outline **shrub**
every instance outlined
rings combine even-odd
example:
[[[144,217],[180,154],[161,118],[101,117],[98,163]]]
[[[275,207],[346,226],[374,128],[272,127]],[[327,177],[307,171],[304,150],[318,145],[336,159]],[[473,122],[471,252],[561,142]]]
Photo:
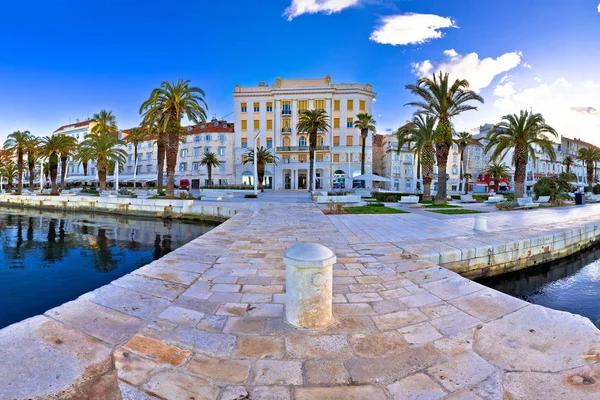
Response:
[[[496,203],[495,206],[500,210],[504,210],[508,211],[512,210],[514,205],[512,201],[508,201],[504,202]]]
[[[451,198],[455,200],[460,200],[460,195],[458,194],[453,194],[449,196],[451,197]]]
[[[200,189],[210,189],[229,190],[253,190],[253,186],[247,185],[214,185],[210,186],[201,186]]]
[[[597,184],[592,187],[592,193],[595,194],[600,194],[600,184]]]
[[[555,180],[549,177],[541,177],[534,185],[534,192],[537,197],[544,196],[550,196],[552,200],[556,193],[557,189]]]
[[[334,214],[341,214],[343,211],[343,204],[332,200],[330,200],[327,205],[327,206],[329,213]]]
[[[490,196],[489,194],[473,194],[473,199],[477,201],[479,203],[486,201]]]
[[[551,200],[550,203],[551,205],[556,206],[562,206],[566,205],[566,202],[562,199],[556,198],[558,199]]]
[[[186,199],[188,198],[188,194],[185,192],[179,192],[179,198],[182,199]]]
[[[400,200],[401,196],[419,196],[419,201],[421,198],[422,194],[409,193],[395,192],[375,192],[374,191],[373,196],[377,201],[384,202],[396,202]]]
[[[385,206],[384,203],[367,202],[367,206],[376,207],[383,207]]]
[[[246,194],[245,193],[244,198],[250,198],[254,199],[259,197],[255,194]]]

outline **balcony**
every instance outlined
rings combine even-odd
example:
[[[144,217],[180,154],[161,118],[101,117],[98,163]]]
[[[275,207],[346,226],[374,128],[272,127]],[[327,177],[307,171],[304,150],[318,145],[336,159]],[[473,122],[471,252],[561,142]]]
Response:
[[[282,109],[281,114],[283,116],[291,116],[291,109]]]
[[[276,148],[277,152],[308,152],[309,150],[309,146],[279,146]],[[315,151],[329,151],[331,147],[327,146],[317,146]]]
[[[281,131],[282,134],[291,134],[292,132],[291,128],[282,128]]]

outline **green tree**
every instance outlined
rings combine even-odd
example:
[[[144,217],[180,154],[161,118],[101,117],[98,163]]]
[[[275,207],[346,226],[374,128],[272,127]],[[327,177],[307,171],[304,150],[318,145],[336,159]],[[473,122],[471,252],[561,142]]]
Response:
[[[75,155],[78,148],[77,139],[71,136],[62,135],[62,149],[59,155],[61,167],[61,190],[64,190],[66,184],[65,180],[67,168],[67,162],[69,157]]]
[[[112,113],[112,111],[101,110],[100,112],[93,115],[92,119],[95,123],[91,130],[91,134],[104,135],[116,135],[118,131],[116,121],[116,117]]]
[[[555,152],[552,143],[545,135],[547,133],[557,137],[557,132],[553,128],[546,124],[542,115],[538,113],[534,114],[522,109],[519,114],[512,114],[503,116],[501,122],[495,126],[488,134],[487,138],[489,141],[483,150],[487,153],[492,151],[491,158],[494,160],[503,159],[507,152],[512,149],[514,150],[512,163],[515,167],[515,196],[518,198],[523,197],[527,163],[530,154],[535,167],[536,160],[535,155],[535,146],[539,147],[543,153],[547,154],[553,162],[556,158]]]
[[[205,152],[203,156],[200,161],[200,165],[205,166],[207,167],[208,179],[208,185],[212,187],[212,168],[215,167],[220,166],[220,162],[216,154],[211,152]],[[263,170],[264,172],[264,167]]]
[[[314,162],[314,157],[317,146],[317,132],[325,132],[330,129],[329,117],[324,110],[305,110],[300,113],[296,127],[297,131],[307,134],[309,138],[309,192],[311,192],[315,189],[313,180]]]
[[[85,138],[81,145],[81,152],[84,153],[86,158],[95,160],[98,171],[98,175],[100,187],[100,191],[106,190],[106,183],[107,173],[113,168],[116,161],[123,165],[127,154],[124,148],[125,142],[112,135],[106,135],[88,134]]]
[[[265,169],[266,165],[271,163],[277,165],[278,157],[273,154],[270,148],[266,148],[261,146],[256,149],[257,168],[258,182],[258,188],[262,191],[264,191],[263,186],[263,182],[265,173]],[[249,149],[244,155],[244,159],[242,164],[254,164],[254,149]]]
[[[583,147],[578,150],[577,159],[584,162],[586,167],[586,174],[588,186],[589,191],[591,191],[594,183],[594,175],[595,165],[597,161],[600,161],[600,151],[594,148],[588,147]]]
[[[456,79],[451,85],[449,79],[449,74],[440,72],[438,77],[434,74],[432,79],[427,77],[420,78],[415,85],[406,85],[406,89],[421,99],[418,101],[410,102],[405,105],[419,107],[415,114],[427,114],[437,118],[438,123],[435,132],[435,145],[438,168],[438,188],[436,196],[436,203],[446,203],[447,193],[447,183],[446,174],[449,151],[452,145],[452,132],[451,119],[466,111],[478,109],[474,106],[467,103],[474,101],[484,102],[483,98],[469,89],[469,81]]]
[[[40,139],[31,135],[26,145],[27,159],[27,163],[29,174],[29,187],[30,191],[33,191],[34,180],[35,174],[35,166],[39,153]],[[40,177],[40,185],[42,181]]]
[[[465,184],[464,193],[467,194],[468,192],[468,187],[469,181],[473,178],[472,174],[468,173],[465,173],[464,176]]]
[[[571,171],[571,167],[574,163],[574,162],[573,158],[569,156],[564,156],[562,164],[566,166],[566,171],[564,172],[570,173]]]
[[[132,144],[134,148],[134,160],[137,166],[138,154],[138,147],[139,143],[144,141],[147,136],[147,131],[140,127],[136,127],[129,130],[125,139],[125,141]]]
[[[147,100],[140,106],[140,113],[143,118],[142,125],[146,127],[157,125],[158,131],[166,133],[167,196],[174,196],[175,172],[181,131],[181,119],[185,116],[188,120],[196,123],[206,121],[206,109],[208,108],[204,99],[205,94],[202,89],[189,86],[189,80],[180,80],[175,83],[164,81],[159,88],[154,89]]]
[[[549,177],[540,177],[534,185],[533,189],[536,196],[538,198],[541,196],[550,196],[551,200],[555,198],[557,190],[556,182],[553,178]]]
[[[361,133],[362,142],[361,147],[362,147],[361,156],[361,174],[365,174],[366,147],[366,142],[368,135],[369,131],[375,132],[375,126],[376,122],[370,114],[366,113],[360,113],[356,115],[357,120],[354,123],[354,128],[358,128]]]
[[[21,194],[23,185],[23,169],[24,155],[26,151],[28,143],[30,139],[30,131],[15,131],[8,136],[4,144],[4,150],[5,150],[17,155],[18,182],[17,193]]]
[[[430,115],[419,115],[414,116],[412,124],[407,124],[400,128],[397,134],[399,144],[398,147],[399,154],[404,144],[408,144],[409,150],[414,147],[414,153],[418,155],[422,170],[423,188],[423,194],[422,199],[426,201],[431,200],[431,185],[435,161],[435,151],[434,147],[436,118]]]
[[[498,192],[501,178],[508,176],[508,167],[504,164],[494,162],[487,166],[486,172],[492,179],[494,183],[494,191]]]
[[[51,190],[51,194],[58,195],[58,188],[56,184],[59,160],[59,156],[65,153],[65,149],[69,149],[73,145],[75,138],[61,134],[60,134],[42,138],[40,149],[40,156],[48,158],[48,167],[46,170],[50,170]]]
[[[460,164],[460,169],[459,178],[462,183],[464,178],[463,174],[466,169],[466,160],[464,156],[465,149],[471,144],[472,139],[472,135],[467,132],[460,132],[454,140],[457,145],[459,149],[461,163]]]
[[[14,178],[18,175],[18,168],[16,163],[9,158],[5,158],[0,161],[0,177],[6,179],[9,187],[12,187]]]
[[[84,176],[88,176],[88,163],[93,160],[92,159],[88,153],[83,151],[82,143],[79,143],[75,154],[74,160],[82,165]]]

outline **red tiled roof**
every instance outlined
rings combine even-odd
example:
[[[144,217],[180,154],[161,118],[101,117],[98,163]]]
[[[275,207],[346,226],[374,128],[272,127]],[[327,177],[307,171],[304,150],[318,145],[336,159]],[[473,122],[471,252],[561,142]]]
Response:
[[[569,142],[571,142],[585,147],[589,147],[600,150],[600,148],[597,146],[587,142],[583,141],[579,139],[574,139],[565,137],[565,139]]]
[[[210,121],[202,124],[191,125],[186,127],[182,127],[182,135],[190,135],[202,133],[234,133],[234,124],[226,121],[218,121],[218,125],[216,128],[214,125],[214,121]],[[131,128],[129,129],[122,130],[123,136],[124,141]],[[149,136],[144,140],[154,140],[157,138],[154,136]],[[225,129],[224,125],[228,125]],[[202,129],[201,126],[205,126]]]
[[[483,148],[483,144],[477,139],[471,139],[471,144],[469,145],[476,146],[482,146]]]
[[[94,122],[91,120],[87,120],[85,121],[79,122],[72,124],[64,125],[55,130],[54,132],[57,132],[64,129],[69,128],[76,128],[88,125],[92,122]]]

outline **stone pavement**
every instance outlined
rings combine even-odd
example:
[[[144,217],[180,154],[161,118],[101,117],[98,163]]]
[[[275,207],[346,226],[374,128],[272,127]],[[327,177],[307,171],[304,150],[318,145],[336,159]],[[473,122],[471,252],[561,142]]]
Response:
[[[419,224],[409,225],[416,215],[372,217],[326,217],[312,204],[288,204],[259,202],[246,205],[244,210],[219,227],[162,258],[80,298],[25,322],[36,326],[36,334],[20,337],[24,322],[0,331],[0,344],[13,337],[11,358],[4,352],[0,370],[1,399],[34,397],[40,390],[28,387],[51,377],[58,386],[62,375],[73,374],[83,368],[105,368],[106,348],[112,351],[123,399],[298,399],[599,399],[600,389],[600,332],[586,318],[533,305],[482,286],[406,251],[395,238],[408,230],[418,235]],[[337,256],[334,272],[334,325],[318,330],[298,330],[284,323],[285,283],[284,250],[299,242],[318,242],[332,249]],[[19,357],[25,348],[45,349],[33,364]],[[468,220],[448,222],[435,221],[438,232],[455,224],[467,234]],[[67,334],[83,336],[90,342],[75,349]],[[434,239],[435,225],[422,227],[426,239]],[[56,379],[53,364],[61,367]]]

